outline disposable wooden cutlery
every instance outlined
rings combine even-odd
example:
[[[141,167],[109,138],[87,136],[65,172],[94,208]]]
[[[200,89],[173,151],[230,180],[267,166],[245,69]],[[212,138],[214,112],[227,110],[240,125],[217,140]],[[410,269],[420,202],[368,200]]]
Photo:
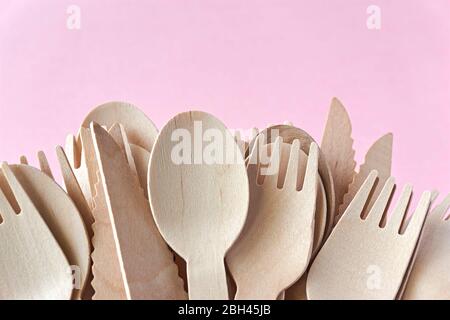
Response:
[[[136,145],[140,146],[150,152],[158,134],[158,131],[156,127],[143,111],[130,103],[114,101],[103,104],[97,107],[90,112],[82,122],[82,127],[89,128],[92,121],[106,127],[107,131],[116,124],[120,124],[125,128],[126,134],[130,143]]]
[[[185,297],[182,280],[178,277],[178,271],[173,259],[173,255],[160,235],[152,218],[149,204],[145,197],[136,174],[132,172],[126,157],[120,147],[108,133],[97,124],[91,124],[91,132],[93,136],[94,145],[108,210],[110,217],[119,258],[121,262],[120,266],[125,284],[127,299],[181,299]]]
[[[378,173],[378,177],[376,185],[372,193],[371,199],[368,205],[364,209],[362,216],[366,216],[376,200],[388,178],[391,176],[392,158],[393,135],[389,133],[380,138],[371,146],[366,154],[364,163],[360,167],[352,182],[348,187],[348,191],[344,196],[341,204],[338,209],[337,214],[335,217],[335,223],[337,223],[344,212],[372,170],[376,170]]]
[[[236,144],[233,137],[219,120],[204,112],[193,111],[179,114],[169,121],[161,131],[154,146],[151,156],[149,174],[149,196],[155,220],[162,235],[167,242],[187,263],[189,299],[228,299],[228,294],[224,258],[241,231],[247,215],[249,197],[248,182],[244,161],[239,148]],[[185,161],[179,161],[180,155]],[[224,161],[230,157],[233,161]],[[179,137],[178,141],[172,137]]]
[[[337,98],[333,98],[331,104],[327,122],[325,128],[321,145],[321,149],[326,158],[333,177],[334,186],[336,197],[336,210],[338,210],[344,199],[344,195],[348,192],[348,189],[354,178],[356,162],[354,161],[355,152],[353,148],[352,127],[349,116],[345,108]],[[336,211],[333,215],[337,215]]]
[[[68,261],[62,250],[31,200],[8,165],[3,162],[1,169],[4,179],[1,184],[0,199],[1,222],[0,229],[0,239],[2,246],[0,253],[0,299],[70,299],[72,294],[72,278]],[[12,194],[16,202],[11,205],[4,193],[7,188],[6,193]]]
[[[270,167],[276,169],[268,173],[258,172],[260,167],[258,142],[254,146],[247,169],[250,188],[250,204],[247,222],[239,238],[229,252],[226,260],[237,286],[236,299],[275,299],[288,287],[300,278],[308,265],[313,246],[314,228],[314,217],[316,205],[318,178],[318,149],[316,144],[312,143],[310,147],[306,171],[303,178],[299,172],[299,167],[301,151],[299,140],[292,141],[285,176],[281,178],[279,168],[281,144],[280,137],[275,142],[271,155]],[[298,190],[303,181],[302,191]],[[263,177],[263,183],[259,183]]]
[[[299,128],[287,125],[275,125],[267,128],[260,132],[259,135],[265,136],[266,143],[274,142],[276,137],[278,136],[282,138],[284,143],[291,143],[295,140],[299,140],[302,149],[307,155],[309,152],[309,146],[316,141],[306,132]],[[325,156],[319,148],[319,173],[325,189],[327,200],[327,204],[326,213],[327,211],[326,227],[324,237],[326,240],[333,226],[333,221],[335,206],[335,195],[333,177]],[[249,149],[252,150],[255,143],[258,138],[258,135],[250,142]]]
[[[448,269],[450,265],[450,225],[449,216],[447,213],[450,207],[450,193],[442,203],[435,208],[430,214],[425,224],[421,242],[418,248],[418,255],[412,267],[412,271],[409,277],[403,297],[404,300],[450,300],[450,278],[448,274]]]
[[[383,223],[395,185],[393,178],[388,179],[368,215],[364,220],[360,217],[369,198],[377,177],[377,172],[373,171],[369,175],[331,234],[314,261],[309,271],[307,282],[308,299],[395,299],[402,285],[403,279],[413,256],[428,210],[431,199],[431,192],[424,192],[415,211],[405,229],[405,219],[412,192],[410,185],[405,187],[391,217],[387,223]]]
[[[80,299],[90,275],[90,242],[82,219],[76,207],[66,193],[45,173],[28,165],[10,165],[10,168],[53,234],[68,260],[73,269],[75,284],[73,295],[73,299]],[[11,197],[10,202],[14,201]]]
[[[94,235],[92,242],[94,249],[92,253],[93,267],[92,271],[94,277],[92,283],[95,293],[92,299],[99,300],[121,300],[128,299],[124,276],[121,267],[121,263],[115,238],[113,228],[111,217],[108,211],[108,201],[106,197],[106,193],[99,170],[98,160],[96,156],[89,154],[89,158],[95,160],[87,162],[90,171],[95,172],[95,180],[92,192],[93,197],[92,206],[92,213],[95,221],[92,225]],[[110,128],[109,132],[126,159],[130,170],[130,174],[136,175],[136,166],[131,154],[131,146],[129,146],[125,131],[120,124],[115,124]],[[92,141],[92,137],[90,129],[82,128],[80,132],[88,131],[90,139],[85,138],[86,141]],[[86,151],[91,151],[88,147]]]
[[[40,170],[54,180],[54,178],[47,159],[44,152],[43,151],[39,151],[37,154],[39,165]],[[28,158],[27,160],[26,156],[22,155],[20,158],[20,163],[23,164],[28,165]]]

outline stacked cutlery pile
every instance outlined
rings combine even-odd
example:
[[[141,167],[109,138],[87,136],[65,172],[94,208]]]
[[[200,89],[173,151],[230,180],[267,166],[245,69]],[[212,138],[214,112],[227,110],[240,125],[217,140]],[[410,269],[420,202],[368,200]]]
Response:
[[[118,102],[107,103],[96,108],[84,119],[77,136],[69,135],[64,146],[55,148],[65,188],[56,183],[44,152],[38,152],[39,169],[29,165],[27,157],[21,156],[19,164],[2,163],[0,173],[0,239],[2,243],[0,254],[0,299],[114,299],[237,299],[297,300],[312,299],[450,299],[450,224],[449,219],[450,195],[440,204],[433,205],[437,192],[424,192],[414,210],[409,210],[413,189],[408,185],[398,191],[391,173],[393,135],[387,134],[373,144],[356,173],[351,124],[345,108],[337,99],[333,99],[321,146],[307,133],[289,123],[252,131],[247,140],[240,132],[231,133],[220,120],[204,112],[192,111],[176,115],[159,132],[149,118],[134,105]]]

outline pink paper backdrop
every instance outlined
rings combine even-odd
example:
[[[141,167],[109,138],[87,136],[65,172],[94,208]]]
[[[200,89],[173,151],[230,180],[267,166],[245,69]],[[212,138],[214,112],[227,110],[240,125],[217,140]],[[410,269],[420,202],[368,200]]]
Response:
[[[110,100],[126,100],[143,108],[159,127],[175,114],[193,107],[210,112],[221,118],[231,128],[259,127],[288,120],[305,129],[320,141],[330,101],[333,96],[339,97],[347,107],[353,122],[355,145],[359,161],[373,141],[386,132],[394,132],[394,174],[400,184],[412,182],[418,191],[437,188],[444,192],[450,192],[450,0],[417,1],[407,0],[250,1],[234,0],[212,1],[76,0],[0,0],[0,158],[14,163],[22,153],[32,158],[40,148],[54,159],[54,145],[63,143],[67,132],[75,133],[84,116],[92,107]],[[73,3],[81,8],[81,30],[70,30],[66,27],[67,7]],[[368,30],[366,9],[371,3],[381,8],[381,30]]]

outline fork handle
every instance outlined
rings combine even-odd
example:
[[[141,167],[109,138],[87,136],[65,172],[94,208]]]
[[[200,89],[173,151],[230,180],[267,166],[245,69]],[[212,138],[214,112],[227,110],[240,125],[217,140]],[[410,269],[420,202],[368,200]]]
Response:
[[[229,300],[226,274],[224,262],[224,258],[205,256],[203,257],[198,257],[195,259],[188,259],[187,264],[187,273],[189,297],[190,300]]]

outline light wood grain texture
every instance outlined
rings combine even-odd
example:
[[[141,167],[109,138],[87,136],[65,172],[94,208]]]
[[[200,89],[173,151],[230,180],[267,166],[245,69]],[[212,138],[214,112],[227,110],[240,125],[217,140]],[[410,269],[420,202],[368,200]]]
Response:
[[[73,292],[73,299],[80,299],[90,275],[90,243],[86,229],[82,219],[75,205],[64,191],[46,174],[28,165],[9,165],[12,171],[20,183],[49,228],[62,249],[70,264],[73,268],[76,286]]]
[[[95,293],[92,300],[127,300],[125,284],[120,266],[120,261],[109,214],[105,197],[104,191],[102,186],[101,177],[99,177],[94,192],[94,207],[92,211],[95,221],[92,227],[94,234],[92,241],[94,249],[92,253],[93,267],[92,266],[93,279],[92,283]]]
[[[123,152],[111,136],[97,124],[90,124],[103,187],[119,258],[122,275],[125,283],[125,290],[128,299],[181,299],[185,297],[182,280],[178,277],[178,271],[173,259],[173,255],[160,235],[152,217],[149,204],[144,195],[136,175],[132,171]]]
[[[294,140],[291,145],[288,159],[281,158],[281,162],[287,161],[287,168],[284,174],[277,169],[264,176],[264,172],[259,173],[260,163],[252,160],[252,156],[258,158],[258,144],[254,147],[247,170],[250,187],[250,205],[247,221],[241,235],[229,252],[226,260],[231,273],[237,285],[236,299],[276,299],[287,288],[299,279],[307,267],[313,247],[314,225],[318,179],[318,148],[316,144],[311,144],[306,172],[299,170],[301,154],[300,140]],[[278,138],[271,153],[271,164],[279,167],[282,144]]]
[[[133,144],[138,145],[150,152],[157,136],[158,132],[156,127],[151,120],[147,117],[145,113],[135,106],[129,103],[115,101],[103,104],[93,109],[82,122],[82,127],[89,128],[91,122],[95,122],[100,125],[104,125],[109,130],[114,124],[118,123],[123,126],[130,143]]]
[[[402,300],[409,278],[410,275],[419,251],[419,248],[423,239],[423,230],[425,228],[425,224],[424,227],[421,234],[421,235],[418,240],[412,256],[406,273],[405,274],[402,285],[397,295],[396,299],[398,300]],[[435,204],[434,203],[434,202],[439,195],[439,193],[436,189],[431,192],[431,202],[430,207]],[[426,225],[430,217],[428,217],[425,222]]]
[[[137,175],[141,186],[144,191],[145,196],[148,197],[148,172],[150,157],[150,152],[143,148],[137,145],[130,144],[131,151],[135,165]]]
[[[89,153],[92,154],[92,143],[90,143],[90,137],[84,129],[80,133],[78,141],[72,134],[67,136],[64,148],[67,159],[68,160],[73,173],[75,176],[79,186],[88,205],[91,210],[93,206],[92,203],[92,194],[90,178],[87,163],[93,160],[89,160]]]
[[[7,164],[3,163],[1,167],[3,182],[1,186],[4,191],[6,181],[7,186],[17,202],[19,213],[18,215],[7,199],[3,191],[0,191],[0,209],[2,222],[0,226],[0,239],[2,246],[0,253],[0,299],[70,299],[72,294],[72,278],[68,261],[58,243],[44,221],[31,200]]]
[[[387,210],[395,185],[393,178],[388,179],[368,215],[364,221],[361,217],[377,178],[377,171],[372,171],[367,178],[312,264],[307,281],[307,293],[309,299],[395,299],[402,285],[404,277],[412,258],[427,214],[431,199],[431,192],[424,192],[416,209],[405,230],[404,221],[412,193],[412,186],[405,186],[392,215],[384,227],[380,227],[384,218],[387,214]]]
[[[177,115],[166,124],[158,137],[151,156],[149,174],[149,195],[155,220],[162,235],[169,244],[187,263],[189,299],[228,299],[228,295],[224,259],[226,253],[238,236],[244,224],[247,214],[249,194],[245,164],[239,149],[230,133],[220,121],[207,113],[192,111]],[[184,163],[178,164],[174,162],[171,154],[178,142],[171,138],[176,129],[185,129],[190,135],[185,142],[196,144],[188,156],[192,160],[202,155],[210,143],[216,143],[218,151],[223,150],[223,154],[235,157],[235,161],[229,163],[200,161],[195,164]],[[220,136],[207,143],[203,138],[203,133],[212,130]],[[199,134],[194,128],[199,125],[203,128]]]
[[[92,283],[95,293],[93,297],[94,300],[122,300],[127,299],[126,288],[120,265],[121,261],[118,255],[118,250],[114,236],[111,218],[108,212],[107,201],[98,167],[97,158],[95,154],[91,154],[94,150],[91,133],[90,129],[81,128],[80,134],[86,146],[85,151],[87,160],[86,165],[90,171],[94,171],[97,173],[89,180],[94,184],[92,205],[93,205],[92,213],[95,221],[92,226],[94,235],[92,239],[93,249],[92,255],[93,265],[93,279]],[[131,151],[125,131],[122,125],[114,123],[109,130],[113,138],[126,158],[132,174],[136,174],[136,169],[134,159],[131,154]]]
[[[327,205],[326,200],[325,190],[320,178],[319,176],[319,184],[317,196],[315,223],[314,241],[313,250],[309,264],[311,264],[321,247],[324,235],[326,224]],[[306,287],[306,283],[308,274],[308,270],[306,270],[300,279],[285,291],[285,300],[307,300]]]
[[[355,176],[353,181],[348,188],[348,192],[344,197],[343,202],[339,208],[338,214],[335,217],[335,223],[337,223],[344,212],[372,170],[377,170],[378,174],[378,177],[376,185],[373,191],[373,195],[369,203],[363,212],[363,218],[369,212],[387,180],[391,176],[392,158],[393,135],[389,133],[378,139],[370,148],[366,154],[364,163],[360,167],[358,172]]]
[[[275,135],[280,136],[283,140],[284,143],[291,143],[295,140],[299,140],[302,149],[307,155],[309,152],[309,145],[312,143],[316,143],[312,137],[308,133],[301,129],[296,127],[285,125],[274,125],[263,130],[258,134],[264,136],[267,142],[271,142],[275,141]],[[332,229],[334,220],[333,216],[335,208],[335,195],[333,177],[325,156],[319,148],[319,173],[325,188],[327,199],[327,224],[324,237],[326,240]],[[250,142],[249,149],[252,150],[258,135]]]
[[[84,196],[80,186],[67,157],[64,150],[61,146],[56,146],[56,152],[62,175],[64,183],[67,193],[70,197],[76,206],[85,224],[89,239],[93,237],[92,225],[94,221],[91,210]]]
[[[409,277],[403,297],[404,300],[450,300],[450,278],[448,274],[450,263],[450,221],[447,213],[450,207],[450,195],[447,195],[443,202],[432,211],[426,222],[423,233],[421,242],[418,248],[418,254]]]
[[[321,145],[321,149],[326,158],[333,177],[334,186],[336,197],[336,212],[343,202],[344,196],[348,191],[349,186],[353,181],[355,174],[355,169],[356,163],[354,159],[355,153],[353,147],[352,130],[351,121],[345,108],[337,98],[333,98],[330,109]],[[338,211],[333,214],[338,216]]]
[[[92,239],[92,243],[94,249],[92,253],[93,267],[92,269],[93,277],[92,285],[95,292],[93,296],[93,300],[127,300],[127,296],[126,287],[121,268],[121,264],[115,239],[110,215],[109,215],[106,196],[102,181],[102,177],[99,172],[96,155],[89,155],[89,158],[96,160],[90,163],[91,170],[97,170],[95,177],[95,183],[93,191],[93,207],[92,211],[94,219],[92,227],[94,235]],[[114,130],[115,136],[111,138],[116,138],[115,142],[122,147],[120,151],[124,152],[124,143],[121,129],[116,126]],[[89,129],[83,129],[79,132],[89,131],[89,138],[93,139]],[[91,152],[95,152],[93,147]],[[89,152],[92,149],[88,148]]]

